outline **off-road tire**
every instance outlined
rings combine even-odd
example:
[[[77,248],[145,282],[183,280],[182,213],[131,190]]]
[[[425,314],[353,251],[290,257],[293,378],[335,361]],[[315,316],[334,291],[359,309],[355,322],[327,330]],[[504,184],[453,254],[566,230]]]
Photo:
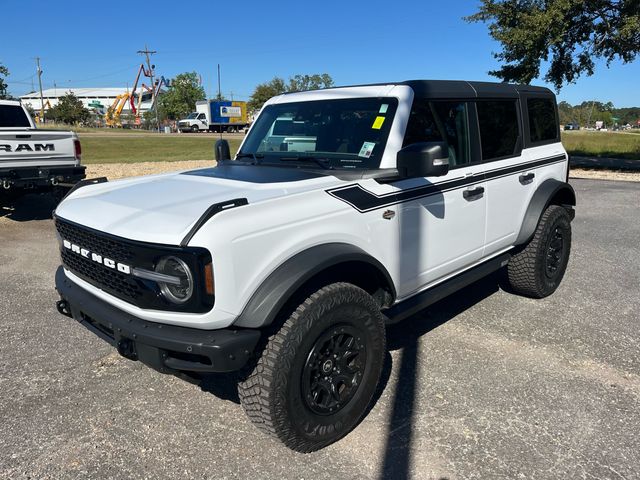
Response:
[[[558,287],[565,273],[570,253],[571,243],[571,219],[566,209],[561,206],[551,205],[543,212],[533,237],[525,247],[511,258],[507,268],[507,274],[509,286],[515,293],[534,298],[541,298],[551,295]],[[553,245],[561,245],[561,252],[557,252]],[[555,268],[550,272],[549,263],[555,264]]]
[[[334,283],[318,290],[301,303],[279,329],[268,338],[265,348],[240,381],[238,387],[241,403],[250,420],[261,430],[277,438],[293,450],[301,452],[315,451],[337,441],[355,428],[367,410],[377,387],[383,365],[385,352],[385,324],[379,306],[369,294],[354,285],[346,283]],[[338,335],[345,331],[354,333],[353,339],[361,342],[353,348],[365,346],[364,362],[360,356],[361,375],[358,380],[351,383],[351,396],[333,413],[328,412],[319,413],[311,408],[320,408],[312,397],[305,381],[311,371],[318,372],[309,368],[319,351],[317,345],[328,345],[321,342],[329,335]]]

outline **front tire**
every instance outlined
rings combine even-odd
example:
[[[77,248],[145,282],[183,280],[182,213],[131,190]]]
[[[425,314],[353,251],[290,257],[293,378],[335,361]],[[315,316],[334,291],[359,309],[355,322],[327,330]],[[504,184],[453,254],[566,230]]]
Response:
[[[364,290],[348,283],[335,283],[319,289],[299,306],[276,333],[269,338],[264,350],[246,378],[239,383],[239,394],[242,405],[252,422],[263,431],[277,438],[293,450],[301,452],[315,451],[337,441],[348,433],[359,423],[371,401],[377,387],[383,365],[385,352],[385,324],[378,305]]]
[[[513,256],[508,265],[507,270],[509,286],[516,293],[534,298],[543,298],[552,294],[558,287],[565,273],[568,263],[571,245],[571,219],[565,207],[551,205],[543,212],[533,237],[523,250]]]
[[[199,133],[199,131],[200,131],[198,126],[196,125],[192,125],[191,130],[192,133]]]

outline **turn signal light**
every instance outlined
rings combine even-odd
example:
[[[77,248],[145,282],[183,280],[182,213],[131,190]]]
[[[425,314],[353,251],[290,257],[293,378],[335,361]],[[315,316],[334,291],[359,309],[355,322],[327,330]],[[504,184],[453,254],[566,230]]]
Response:
[[[207,263],[204,268],[205,286],[206,294],[213,296],[214,294],[214,285],[213,272],[212,263]]]

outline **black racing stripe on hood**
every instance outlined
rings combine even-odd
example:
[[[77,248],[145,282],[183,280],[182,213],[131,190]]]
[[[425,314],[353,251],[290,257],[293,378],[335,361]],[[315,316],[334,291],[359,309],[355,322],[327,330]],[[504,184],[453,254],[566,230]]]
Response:
[[[189,171],[181,174],[187,175],[217,178],[253,183],[278,183],[302,181],[327,176],[325,172],[306,170],[307,169],[244,165],[220,165],[214,167]]]

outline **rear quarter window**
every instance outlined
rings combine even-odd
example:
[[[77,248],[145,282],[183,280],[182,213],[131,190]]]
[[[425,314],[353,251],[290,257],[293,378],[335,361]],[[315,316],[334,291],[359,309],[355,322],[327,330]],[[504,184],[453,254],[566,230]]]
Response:
[[[17,105],[0,105],[0,128],[15,127],[31,127],[29,120],[22,107]]]
[[[556,116],[555,103],[552,99],[546,98],[527,98],[527,105],[529,128],[530,142],[534,143],[554,141],[558,140],[558,126]]]

